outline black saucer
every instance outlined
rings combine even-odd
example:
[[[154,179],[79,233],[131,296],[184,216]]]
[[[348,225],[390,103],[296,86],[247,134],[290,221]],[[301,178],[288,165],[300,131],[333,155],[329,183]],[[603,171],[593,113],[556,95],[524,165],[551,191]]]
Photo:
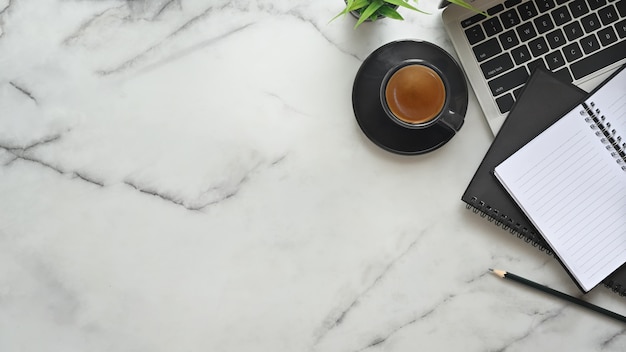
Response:
[[[447,83],[448,98],[441,113],[463,119],[467,109],[468,99],[467,85],[463,74],[457,63],[446,51],[431,43],[412,40],[403,40],[389,43],[377,49],[366,58],[358,71],[354,82],[352,98],[354,112],[358,123],[365,135],[373,142],[384,149],[397,154],[411,155],[427,153],[440,147],[450,140],[458,132],[453,129],[441,124],[434,124],[422,129],[409,128],[401,126],[388,117],[383,108],[380,98],[381,83],[387,72],[398,65],[407,60],[420,60],[436,68],[443,73],[444,79]]]

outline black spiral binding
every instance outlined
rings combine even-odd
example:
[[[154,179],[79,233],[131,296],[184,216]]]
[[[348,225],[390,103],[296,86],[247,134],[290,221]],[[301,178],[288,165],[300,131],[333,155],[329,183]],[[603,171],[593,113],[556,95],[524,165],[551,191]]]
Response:
[[[594,102],[587,103],[583,102],[582,106],[584,110],[581,110],[581,115],[588,115],[585,119],[592,129],[596,130],[595,134],[600,138],[602,143],[606,144],[606,149],[610,151],[612,156],[616,159],[617,163],[620,164],[622,170],[626,171],[626,142],[622,142],[622,136],[616,136],[617,131],[613,129],[610,122],[607,122],[605,116],[601,114],[601,110],[595,106]]]
[[[504,214],[501,214],[497,209],[493,208],[484,202],[483,201],[479,201],[477,197],[472,197],[469,203],[466,204],[466,208],[477,214],[505,230],[507,230],[527,243],[551,256],[555,256],[555,254],[548,245],[540,240],[541,236],[518,223]],[[626,296],[626,287],[622,287],[620,284],[616,284],[612,281],[608,281],[603,285],[623,297]]]
[[[521,239],[525,242],[535,247],[549,255],[554,255],[553,251],[549,247],[546,243],[541,241],[541,237],[539,235],[511,219],[506,214],[502,214],[499,210],[494,208],[482,201],[479,201],[477,197],[472,197],[466,208],[486,219],[491,222]]]

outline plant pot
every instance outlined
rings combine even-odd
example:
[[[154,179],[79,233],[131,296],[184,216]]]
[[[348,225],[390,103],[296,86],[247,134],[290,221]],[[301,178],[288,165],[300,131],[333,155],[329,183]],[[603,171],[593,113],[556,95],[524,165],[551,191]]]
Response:
[[[358,20],[361,16],[361,10],[365,10],[363,9],[358,10],[350,11],[350,14]],[[397,5],[390,6],[391,5],[382,5],[384,6],[388,6],[392,7],[395,10],[397,10],[399,6]],[[376,18],[376,19],[380,19],[385,17],[384,15],[378,14]],[[369,18],[364,21],[368,22],[370,22],[373,20]],[[344,4],[345,2],[346,4],[348,3],[344,0]]]
[[[360,12],[357,10],[353,10],[355,11],[350,11],[350,14],[358,20],[360,17]],[[379,15],[378,14],[377,19],[380,19],[384,17],[383,15]],[[373,20],[369,18],[364,21],[366,22],[370,22]]]

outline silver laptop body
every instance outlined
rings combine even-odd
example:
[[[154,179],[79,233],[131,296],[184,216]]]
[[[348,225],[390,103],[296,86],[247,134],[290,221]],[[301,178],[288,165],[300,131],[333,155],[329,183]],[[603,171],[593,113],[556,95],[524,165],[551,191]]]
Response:
[[[527,77],[538,64],[554,72],[564,80],[569,81],[587,91],[594,88],[626,61],[626,0],[475,0],[469,2],[476,8],[490,14],[486,17],[456,5],[446,6],[442,13],[443,23],[494,136],[499,129],[520,92]]]

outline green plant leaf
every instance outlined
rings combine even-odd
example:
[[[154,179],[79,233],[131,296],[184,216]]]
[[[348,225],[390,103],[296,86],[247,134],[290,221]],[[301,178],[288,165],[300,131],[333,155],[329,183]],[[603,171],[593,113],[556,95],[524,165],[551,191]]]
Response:
[[[347,0],[346,2],[346,6],[342,11],[332,18],[329,22],[331,22],[343,15],[345,15],[352,11],[358,10],[366,6],[370,3],[370,0]]]
[[[385,2],[391,4],[417,11],[417,8],[414,7],[403,0],[385,0]]]
[[[402,7],[419,12],[425,14],[431,14],[415,7],[407,3],[406,1],[402,0],[385,0],[385,2],[390,4],[395,5]]]
[[[386,17],[393,19],[400,20],[404,20],[404,19],[395,9],[385,5],[380,8],[379,8],[378,12]]]
[[[328,21],[331,22],[338,18],[339,17],[348,13],[347,9],[345,9],[343,10],[332,18],[332,19]]]
[[[354,28],[356,28],[355,29],[367,19],[371,16],[384,4],[383,0],[375,0],[371,2],[371,3],[361,14],[361,15]]]
[[[369,0],[354,0],[354,1],[351,7],[348,8],[348,11],[353,11],[358,10],[365,7],[370,4],[371,1]]]

